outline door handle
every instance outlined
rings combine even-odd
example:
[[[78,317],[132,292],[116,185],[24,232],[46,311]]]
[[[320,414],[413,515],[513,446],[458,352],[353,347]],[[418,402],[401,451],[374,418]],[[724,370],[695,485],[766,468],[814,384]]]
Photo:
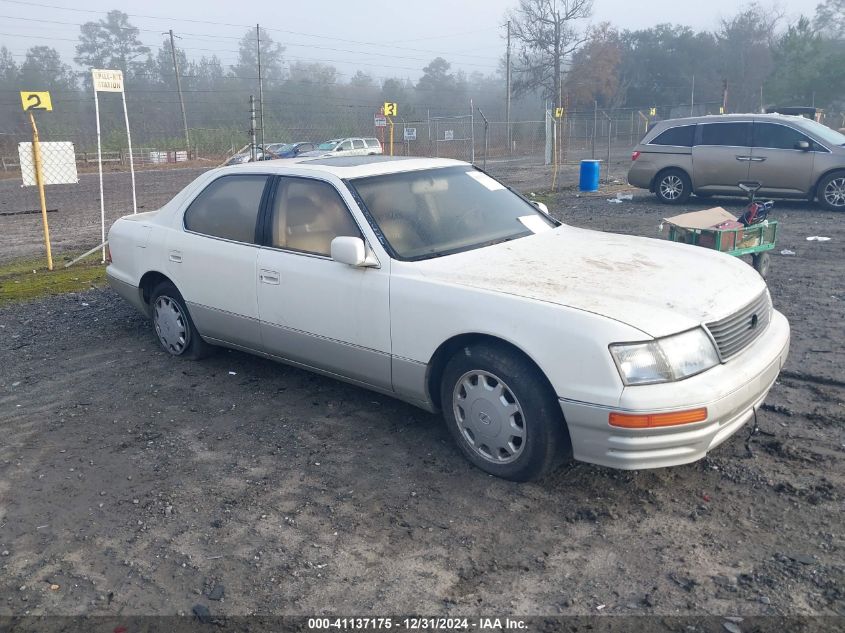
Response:
[[[737,155],[735,157],[737,161],[743,161],[747,162],[752,160],[752,156],[745,156]]]
[[[752,157],[751,156],[750,161],[755,162],[763,162],[767,159],[764,157]]]
[[[169,260],[176,263],[181,263],[182,261],[182,256],[180,252],[176,251],[171,251],[169,254]]]
[[[273,285],[280,285],[280,276],[278,272],[270,270],[263,269],[259,271],[259,278],[260,282]]]

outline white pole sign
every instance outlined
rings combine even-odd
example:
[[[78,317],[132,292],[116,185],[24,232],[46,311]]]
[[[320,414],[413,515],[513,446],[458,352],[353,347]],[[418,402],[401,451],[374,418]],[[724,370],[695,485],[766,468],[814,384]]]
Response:
[[[121,70],[92,69],[92,77],[95,96],[95,109],[97,121],[97,138],[101,212],[101,234],[102,242],[105,243],[105,213],[104,208],[102,158],[98,92],[119,92],[122,96],[125,123],[126,127],[132,189],[133,213],[137,213],[136,187],[134,169],[134,162],[124,86],[123,74]],[[105,262],[105,246],[103,246],[103,259]]]
[[[95,91],[100,92],[124,92],[123,79],[123,74],[121,70],[114,70],[92,69],[93,80]]]

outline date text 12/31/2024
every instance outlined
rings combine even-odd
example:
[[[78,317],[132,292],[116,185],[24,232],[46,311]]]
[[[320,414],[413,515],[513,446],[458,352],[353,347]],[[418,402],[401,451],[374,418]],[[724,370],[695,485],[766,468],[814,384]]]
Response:
[[[471,618],[403,617],[398,618],[384,617],[353,617],[349,618],[309,618],[307,624],[309,630],[382,630],[409,631],[428,630],[457,631],[476,630],[483,631],[526,630],[527,626],[524,620],[512,618],[487,617]]]

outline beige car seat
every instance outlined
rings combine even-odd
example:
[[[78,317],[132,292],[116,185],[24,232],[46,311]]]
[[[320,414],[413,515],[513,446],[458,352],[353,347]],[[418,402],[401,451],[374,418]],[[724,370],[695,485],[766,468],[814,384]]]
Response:
[[[286,211],[285,226],[281,227],[278,221],[275,231],[278,236],[283,229],[286,239],[286,247],[295,250],[326,255],[330,255],[331,241],[338,236],[353,236],[360,237],[360,231],[347,210],[333,192],[314,187],[312,195],[291,197],[285,205]]]

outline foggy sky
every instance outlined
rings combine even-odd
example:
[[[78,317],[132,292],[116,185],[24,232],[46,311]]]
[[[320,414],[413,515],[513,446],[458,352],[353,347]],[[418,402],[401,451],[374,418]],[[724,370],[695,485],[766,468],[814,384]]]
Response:
[[[397,76],[417,80],[423,67],[437,55],[447,58],[455,69],[493,73],[504,50],[504,25],[506,12],[516,6],[517,0],[326,0],[293,1],[287,0],[240,2],[233,0],[146,0],[137,3],[126,0],[92,0],[82,3],[66,0],[0,0],[0,44],[8,47],[20,64],[27,48],[37,45],[54,46],[71,65],[80,23],[102,18],[109,9],[119,9],[131,15],[132,24],[142,29],[140,39],[155,51],[163,40],[162,32],[171,28],[183,38],[176,43],[192,58],[216,54],[226,67],[236,61],[238,40],[249,25],[261,24],[275,40],[286,46],[285,57],[291,61],[314,61],[334,65],[347,79],[357,68],[379,79]],[[593,17],[586,24],[608,21],[621,28],[645,28],[664,22],[686,24],[698,30],[716,28],[720,19],[736,13],[741,5],[734,0],[691,1],[687,0],[595,0]],[[792,0],[761,4],[778,8],[785,16],[784,25],[795,20],[799,14],[812,15],[819,0]],[[56,24],[14,18],[69,23]],[[214,25],[196,21],[220,22]]]

